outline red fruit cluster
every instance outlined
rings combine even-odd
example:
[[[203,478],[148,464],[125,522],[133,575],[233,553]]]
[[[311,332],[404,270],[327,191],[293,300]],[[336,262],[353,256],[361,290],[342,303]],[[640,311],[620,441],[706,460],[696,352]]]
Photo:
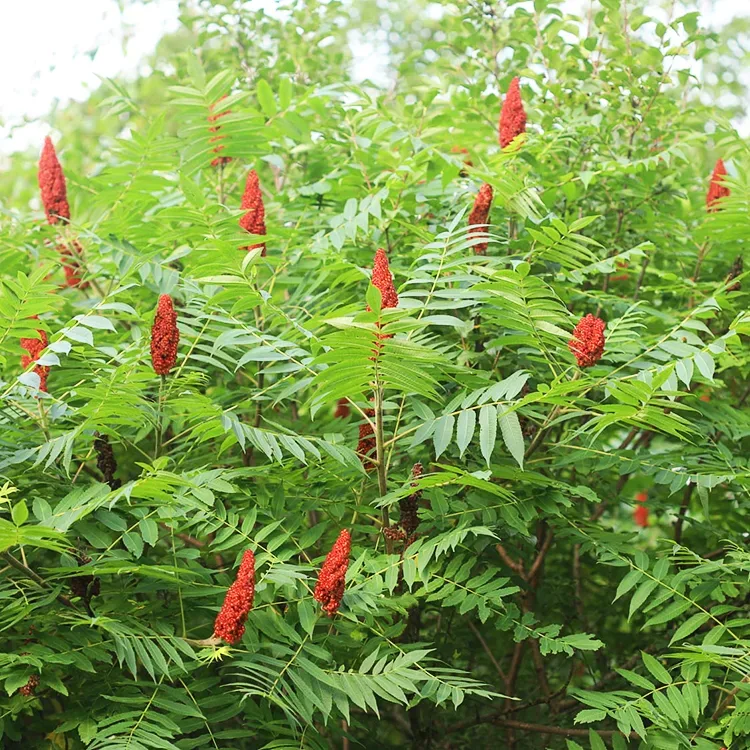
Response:
[[[37,329],[40,338],[20,338],[20,346],[27,351],[29,355],[22,355],[21,360],[21,365],[24,370],[37,360],[43,351],[48,345],[48,340],[45,330]],[[43,365],[36,365],[33,371],[39,376],[40,380],[39,390],[47,393],[47,380],[50,368]]]
[[[469,225],[473,227],[469,232],[469,237],[487,235],[487,226],[475,226],[478,225],[487,225],[493,196],[493,188],[485,182],[480,188],[475,199],[473,207],[468,220]],[[473,246],[476,255],[486,255],[488,242],[480,242]]]
[[[247,176],[245,189],[240,207],[247,212],[240,219],[239,224],[246,231],[253,235],[266,235],[265,212],[262,195],[256,170],[252,169]],[[262,249],[261,255],[266,256],[266,242],[260,242],[243,248],[248,251],[258,248]]]
[[[395,289],[392,276],[389,268],[388,259],[385,251],[382,248],[377,250],[374,257],[371,283],[379,289],[381,293],[381,309],[395,308],[398,304],[398,296]],[[368,311],[371,311],[368,305]]]
[[[235,582],[229,587],[222,607],[215,620],[214,637],[219,638],[232,645],[240,641],[245,631],[245,624],[248,614],[252,608],[255,590],[255,559],[252,550],[246,550],[243,557]]]
[[[338,400],[335,412],[334,414],[335,418],[347,418],[350,414],[350,410],[349,403],[347,398],[342,398]]]
[[[526,115],[520,93],[519,77],[514,77],[509,87],[502,105],[499,121],[499,142],[503,149],[509,144],[520,134],[525,132],[526,124]]]
[[[211,162],[211,166],[215,167],[229,163],[232,159],[226,156],[217,156]],[[207,119],[211,123],[215,123],[218,119],[231,113],[231,110],[227,110],[216,114],[210,114]],[[221,135],[216,135],[209,139],[210,143],[221,141],[225,137]],[[217,125],[213,125],[208,129],[211,133],[219,133],[221,126]],[[227,97],[224,95],[216,102],[208,108],[212,112],[217,104]],[[218,145],[213,148],[213,153],[218,153],[225,148],[223,145]]]
[[[42,201],[49,224],[53,225],[61,221],[68,222],[70,218],[70,209],[67,197],[65,177],[54,147],[50,138],[46,136],[38,167],[38,180]],[[58,244],[58,249],[63,265],[67,286],[84,289],[89,286],[88,282],[82,282],[82,269],[80,261],[84,252],[78,241],[73,240],[68,243]]]
[[[635,499],[638,504],[635,508],[633,514],[634,522],[640,527],[644,528],[648,527],[649,511],[645,504],[648,497],[646,492],[641,492],[636,494]]]
[[[375,464],[366,457],[371,456],[376,446],[376,440],[370,421],[365,421],[359,427],[359,441],[357,447],[357,452],[360,456],[364,468],[368,472],[375,468]],[[366,409],[364,412],[366,416],[371,417],[375,415],[374,409]]]
[[[53,144],[48,135],[45,139],[38,167],[38,181],[43,205],[49,224],[55,224],[61,219],[66,221],[70,219],[70,210],[67,198],[65,177]]]
[[[351,549],[351,539],[350,532],[344,528],[326,558],[320,573],[314,592],[314,598],[321,603],[323,609],[329,617],[333,617],[337,612],[344,594],[346,572],[348,568]]]
[[[26,697],[32,696],[35,692],[36,687],[38,686],[40,681],[38,675],[31,675],[28,680],[26,684],[19,689],[20,694]]]
[[[729,196],[730,192],[729,188],[723,185],[723,178],[728,174],[722,159],[718,159],[714,168],[706,198],[707,210],[714,213],[720,209],[720,205],[715,205],[718,201]]]
[[[176,361],[179,338],[179,332],[177,326],[177,317],[171,296],[167,294],[162,294],[159,299],[151,336],[151,351],[152,365],[156,374],[163,375],[168,375]]]
[[[578,365],[583,368],[593,366],[603,355],[605,343],[604,332],[606,322],[589,313],[581,319],[574,329],[572,338],[568,343],[569,350],[575,355]]]

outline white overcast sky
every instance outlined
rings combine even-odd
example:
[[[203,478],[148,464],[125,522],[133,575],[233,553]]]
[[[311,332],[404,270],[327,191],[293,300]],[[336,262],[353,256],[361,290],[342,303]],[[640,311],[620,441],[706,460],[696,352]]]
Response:
[[[56,102],[64,104],[72,100],[85,100],[104,77],[145,72],[143,60],[151,52],[162,35],[178,27],[178,0],[153,0],[147,3],[128,4],[122,13],[116,0],[0,0],[0,150],[0,154],[7,154],[40,142],[49,131],[45,118]],[[686,0],[686,5],[704,12],[703,22],[717,28],[738,13],[749,13],[746,0]],[[355,66],[355,75],[362,70],[362,77],[373,74],[373,59],[382,56],[382,45],[359,38],[353,48],[361,63]],[[253,4],[273,8],[275,0],[254,0]],[[587,0],[565,0],[568,7],[577,8]]]

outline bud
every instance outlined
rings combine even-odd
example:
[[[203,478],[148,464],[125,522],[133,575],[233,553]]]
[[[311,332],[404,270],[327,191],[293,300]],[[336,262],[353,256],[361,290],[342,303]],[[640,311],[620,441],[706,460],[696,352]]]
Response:
[[[368,472],[375,468],[375,464],[366,458],[372,454],[376,447],[376,439],[370,422],[366,421],[359,426],[359,441],[357,447],[357,452],[360,456],[364,468]],[[375,413],[374,409],[364,409],[365,416],[374,417]]]
[[[245,631],[245,624],[249,612],[252,608],[255,590],[255,559],[252,550],[245,550],[235,581],[227,591],[223,605],[215,620],[214,637],[222,639],[226,642],[233,645],[240,641]]]
[[[640,527],[645,528],[649,525],[648,521],[649,515],[649,511],[645,504],[648,496],[646,492],[639,492],[635,497],[637,504],[633,512],[634,522]]]
[[[729,196],[730,192],[729,188],[723,185],[723,178],[728,174],[722,159],[718,159],[715,165],[711,178],[709,187],[706,198],[707,212],[717,212],[722,207],[719,205],[714,205],[720,200]]]
[[[346,572],[348,568],[351,549],[351,539],[350,532],[344,528],[325,559],[314,592],[314,598],[321,603],[323,609],[329,617],[333,617],[337,612],[344,594]]]
[[[499,141],[502,148],[504,148],[509,144],[520,134],[525,132],[526,120],[526,115],[520,93],[519,78],[515,76],[511,82],[502,105],[499,121]]]
[[[229,163],[232,159],[226,156],[222,157],[218,156],[211,161],[211,166],[215,167]],[[218,119],[231,113],[231,109],[215,114],[209,114],[207,118],[210,123],[215,123]],[[215,107],[223,100],[228,96],[224,95],[216,102],[210,105],[209,110],[212,113]],[[221,130],[221,125],[209,126],[209,132],[217,133]],[[225,137],[221,135],[217,135],[209,139],[210,143],[221,141]],[[213,148],[213,153],[218,153],[225,148],[222,144]]]
[[[395,308],[398,304],[398,296],[395,289],[392,276],[389,268],[388,259],[385,251],[381,248],[376,251],[373,262],[373,267],[371,279],[371,283],[379,289],[381,293],[381,309]]]
[[[67,200],[66,183],[63,171],[56,154],[54,146],[48,135],[45,139],[38,167],[38,181],[42,202],[49,224],[55,224],[61,219],[66,221],[70,219],[70,208]]]
[[[25,370],[34,362],[39,359],[40,355],[48,345],[48,340],[46,332],[40,329],[36,329],[40,338],[20,338],[20,346],[28,352],[28,355],[21,355],[21,366]],[[36,365],[33,370],[39,377],[40,381],[39,390],[47,393],[47,380],[50,369],[49,366],[40,365]]]
[[[177,326],[177,317],[171,296],[167,294],[162,294],[159,299],[151,337],[151,351],[152,365],[155,373],[161,375],[167,375],[173,367],[176,361],[179,338],[179,332]]]
[[[491,204],[493,199],[493,188],[485,182],[480,188],[475,199],[473,207],[468,220],[469,226],[474,227],[469,232],[469,238],[476,236],[486,236],[489,227],[487,227]],[[473,245],[475,255],[486,255],[488,243],[485,241]]]
[[[252,168],[247,175],[245,190],[242,199],[241,208],[247,212],[240,218],[239,225],[249,233],[262,236],[266,235],[265,213],[262,195],[256,170]],[[248,251],[258,248],[262,248],[261,256],[266,256],[266,242],[260,242],[243,248]]]
[[[579,367],[583,368],[593,366],[603,355],[605,343],[604,332],[606,322],[589,313],[581,319],[574,329],[572,338],[568,343],[569,350],[575,355]]]

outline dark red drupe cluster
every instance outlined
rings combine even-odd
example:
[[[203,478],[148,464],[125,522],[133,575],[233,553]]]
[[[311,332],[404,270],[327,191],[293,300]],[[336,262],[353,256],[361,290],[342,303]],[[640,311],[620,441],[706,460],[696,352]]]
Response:
[[[648,508],[645,504],[648,498],[647,492],[640,492],[636,494],[635,499],[637,504],[633,512],[634,523],[643,528],[648,527],[649,512]]]
[[[511,81],[502,106],[499,121],[499,141],[502,148],[504,148],[526,129],[526,115],[521,97],[519,78],[515,76]]]
[[[53,144],[48,135],[45,139],[38,167],[38,181],[43,205],[49,224],[55,224],[62,219],[66,221],[70,219],[70,210],[67,195],[65,177]]]
[[[483,225],[487,225],[493,196],[493,188],[485,182],[480,188],[475,199],[473,207],[468,220],[469,226],[474,227],[469,232],[469,237],[478,236],[486,236],[488,227]],[[476,244],[473,247],[475,254],[480,255],[485,255],[487,250],[488,242],[484,241]]]
[[[718,159],[714,167],[706,197],[707,211],[712,212],[719,211],[720,207],[717,202],[730,195],[730,191],[728,187],[724,186],[723,179],[727,174],[726,168],[722,159]]]
[[[241,207],[246,213],[240,218],[239,225],[250,234],[264,236],[266,232],[264,205],[257,172],[253,168],[247,175],[246,184],[242,199]],[[262,249],[261,255],[266,256],[266,242],[259,242],[243,248],[248,251],[258,248]]]
[[[381,294],[381,309],[395,308],[398,304],[398,297],[393,282],[393,278],[389,268],[388,258],[385,251],[381,248],[376,251],[373,262],[373,267],[371,279],[372,284],[380,290]]]
[[[228,588],[222,608],[216,618],[214,628],[214,637],[219,638],[232,645],[238,643],[244,634],[247,617],[253,605],[255,589],[255,558],[252,550],[245,550],[244,555],[234,583]]]
[[[151,349],[152,365],[155,372],[160,375],[168,375],[176,361],[179,340],[179,332],[177,326],[177,317],[171,296],[167,294],[162,294],[159,299],[151,336]]]
[[[581,319],[574,329],[572,338],[568,343],[569,350],[575,355],[578,365],[582,368],[591,367],[600,360],[604,352],[605,343],[604,332],[606,322],[589,313]]]
[[[20,346],[29,353],[21,356],[21,365],[24,370],[39,358],[44,349],[48,346],[48,340],[46,332],[41,329],[37,329],[39,336],[38,338],[20,338]],[[36,365],[33,371],[39,376],[40,380],[39,390],[47,393],[47,380],[50,368],[44,365]]]
[[[343,529],[326,558],[320,573],[314,592],[314,598],[321,603],[323,609],[329,617],[333,617],[338,610],[345,590],[345,578],[348,567],[351,550],[351,536],[349,530]]]

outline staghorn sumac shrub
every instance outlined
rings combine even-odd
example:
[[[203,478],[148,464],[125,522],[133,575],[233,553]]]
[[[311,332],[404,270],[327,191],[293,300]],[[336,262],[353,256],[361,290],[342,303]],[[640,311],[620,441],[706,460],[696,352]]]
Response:
[[[261,12],[237,0],[180,3],[182,27],[156,47],[141,78],[108,81],[85,102],[57,109],[33,152],[12,154],[0,175],[0,474],[2,747],[125,750],[392,748],[712,749],[748,747],[750,638],[747,529],[750,374],[747,262],[750,153],[735,127],[749,102],[740,71],[746,30],[740,21],[713,32],[711,17],[607,0],[577,18],[568,3],[294,2]],[[382,40],[383,50],[362,61],[362,40]]]

